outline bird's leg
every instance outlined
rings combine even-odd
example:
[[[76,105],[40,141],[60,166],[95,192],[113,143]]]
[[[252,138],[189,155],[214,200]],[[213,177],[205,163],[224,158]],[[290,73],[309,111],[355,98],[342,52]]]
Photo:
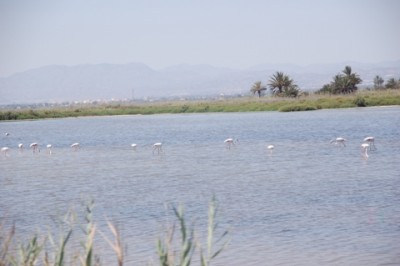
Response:
[[[373,145],[370,145],[370,146],[371,151],[373,146],[373,150],[376,150],[376,148],[374,142],[370,143]]]

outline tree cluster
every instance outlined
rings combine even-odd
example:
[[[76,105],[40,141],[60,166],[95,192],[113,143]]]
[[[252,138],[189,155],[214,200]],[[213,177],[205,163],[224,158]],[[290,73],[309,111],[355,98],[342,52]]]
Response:
[[[299,88],[290,77],[282,72],[277,71],[276,73],[271,76],[267,84],[264,86],[260,80],[254,83],[250,90],[251,93],[256,94],[261,97],[268,87],[274,96],[289,97],[297,97],[304,93]],[[318,94],[324,93],[331,94],[348,94],[356,92],[358,89],[358,85],[363,81],[358,74],[353,72],[351,66],[345,66],[343,71],[333,77],[333,79],[330,83],[323,85],[323,87],[315,92]],[[378,75],[374,78],[374,89],[400,89],[400,79],[391,78],[386,81],[386,85],[383,78]]]
[[[386,84],[384,84],[384,79],[378,75],[374,78],[374,89],[380,90],[381,89],[400,89],[400,79],[396,80],[395,78],[391,78],[387,80]]]
[[[255,95],[257,93],[260,98],[263,92],[267,90],[267,85],[271,91],[273,95],[277,96],[288,97],[295,97],[299,96],[300,92],[299,88],[290,77],[282,72],[277,71],[270,79],[266,86],[262,85],[261,80],[254,83],[250,91]]]
[[[344,70],[340,73],[334,76],[333,80],[330,84],[325,84],[321,89],[316,92],[318,93],[341,94],[346,94],[353,93],[357,91],[357,85],[361,83],[362,81],[358,74],[352,72],[352,70],[350,66],[346,66]]]

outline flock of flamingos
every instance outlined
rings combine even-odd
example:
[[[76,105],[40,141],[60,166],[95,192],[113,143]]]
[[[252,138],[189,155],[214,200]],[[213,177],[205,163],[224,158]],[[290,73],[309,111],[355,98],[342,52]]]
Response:
[[[365,158],[369,158],[368,150],[375,150],[376,148],[374,142],[375,138],[371,136],[364,138],[363,142],[361,145],[362,153]],[[337,137],[329,142],[337,146],[345,147],[346,138],[341,137]],[[155,153],[160,154],[162,151],[162,142],[158,142],[153,144],[153,154]],[[32,149],[33,153],[40,152],[39,144],[35,142],[29,145],[30,149]],[[227,138],[224,142],[229,150],[233,144],[234,145],[235,141],[233,138]],[[8,157],[10,152],[10,147],[1,147],[1,153],[6,157]],[[70,145],[70,146],[73,151],[78,151],[80,147],[80,143],[74,143]],[[52,150],[53,146],[51,144],[47,144],[46,147],[47,153],[52,154]],[[268,145],[267,148],[271,154],[274,149],[274,145]],[[21,143],[18,144],[18,148],[21,152],[24,149],[24,145]],[[137,144],[131,144],[132,149],[136,151]],[[6,137],[10,136],[10,133],[5,133]]]

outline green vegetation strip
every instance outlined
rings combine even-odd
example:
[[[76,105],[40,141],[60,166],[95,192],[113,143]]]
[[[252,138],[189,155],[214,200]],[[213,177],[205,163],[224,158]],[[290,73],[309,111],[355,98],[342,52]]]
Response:
[[[16,109],[0,111],[0,120],[13,120],[36,119],[93,116],[124,115],[140,115],[158,114],[221,112],[241,112],[264,111],[279,111],[283,112],[298,111],[305,111],[323,109],[377,106],[400,105],[400,90],[374,90],[372,91],[360,91],[353,94],[341,95],[330,95],[312,94],[296,98],[274,97],[254,97],[222,98],[217,100],[197,101],[191,100],[136,103],[135,102],[127,103],[122,102],[110,104],[84,105],[74,105],[67,107],[51,107],[31,109]]]

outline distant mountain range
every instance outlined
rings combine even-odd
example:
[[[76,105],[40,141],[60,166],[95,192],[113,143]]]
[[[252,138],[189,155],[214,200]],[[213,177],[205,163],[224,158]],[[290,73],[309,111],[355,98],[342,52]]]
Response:
[[[250,89],[254,82],[261,81],[265,84],[276,71],[282,71],[290,76],[301,89],[305,91],[317,90],[332,80],[334,76],[343,70],[346,65],[350,65],[353,71],[359,74],[363,81],[362,86],[372,86],[374,77],[379,74],[385,81],[390,77],[400,78],[400,61],[372,63],[365,63],[349,62],[337,64],[330,64],[310,65],[305,67],[288,64],[270,64],[260,65],[245,69],[235,69],[215,67],[208,65],[177,65],[158,70],[153,69],[142,63],[118,64],[89,64],[72,66],[54,65],[33,69],[6,77],[0,78],[0,104],[51,102],[95,100],[126,99],[141,99],[145,98],[207,96],[223,94],[227,95],[248,94]]]

